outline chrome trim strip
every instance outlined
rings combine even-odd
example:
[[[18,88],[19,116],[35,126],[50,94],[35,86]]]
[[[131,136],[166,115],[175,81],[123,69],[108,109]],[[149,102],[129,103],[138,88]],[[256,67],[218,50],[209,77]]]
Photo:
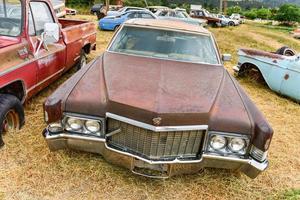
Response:
[[[105,139],[103,138],[94,137],[82,136],[73,134],[65,133],[58,133],[60,134],[51,135],[47,134],[46,137],[47,141],[49,138],[50,140],[53,139],[62,139],[60,138],[67,139],[75,139],[87,141],[101,142],[105,142]],[[48,132],[49,134],[49,131]]]
[[[203,159],[211,159],[225,161],[229,161],[247,164],[251,164],[256,162],[255,161],[251,159],[243,159],[235,157],[226,157],[217,155],[209,154],[202,154],[201,158],[197,160],[183,160],[175,159],[171,161],[155,161],[146,159],[130,153],[125,152],[110,148],[111,147],[107,146],[106,139],[97,137],[89,136],[83,136],[74,134],[62,133],[57,134],[53,135],[49,135],[49,131],[47,129],[47,135],[45,136],[46,140],[65,139],[74,139],[86,141],[99,142],[104,143],[106,149],[110,150],[114,152],[138,159],[145,162],[149,164],[177,164],[182,163],[180,164],[187,163],[185,164],[192,163],[199,163],[203,161]]]
[[[111,113],[107,112],[106,114],[106,118],[110,118],[124,122],[135,126],[149,130],[156,132],[160,132],[177,131],[184,131],[201,130],[206,130],[208,129],[208,125],[198,125],[180,126],[155,126],[151,125],[141,122],[131,119],[121,116]]]

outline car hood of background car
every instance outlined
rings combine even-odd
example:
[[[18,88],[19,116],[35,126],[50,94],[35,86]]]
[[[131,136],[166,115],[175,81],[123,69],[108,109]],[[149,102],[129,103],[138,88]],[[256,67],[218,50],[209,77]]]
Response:
[[[67,112],[78,113],[103,117],[108,112],[153,125],[153,118],[159,117],[162,118],[161,126],[198,125],[209,125],[211,130],[219,130],[233,132],[243,133],[247,134],[251,132],[251,124],[243,102],[232,78],[224,68],[220,65],[197,64],[143,57],[133,56],[106,52],[91,64],[89,68],[78,82],[75,87],[69,95],[64,105],[63,110]]]

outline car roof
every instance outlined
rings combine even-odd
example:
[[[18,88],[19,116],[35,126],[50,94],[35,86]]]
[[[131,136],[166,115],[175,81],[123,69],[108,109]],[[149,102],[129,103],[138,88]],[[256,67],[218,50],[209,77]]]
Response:
[[[125,22],[124,25],[130,25],[141,26],[158,28],[167,29],[181,30],[183,31],[200,33],[205,34],[211,34],[208,30],[201,26],[197,25],[190,24],[182,21],[178,21],[161,19],[140,19],[136,18],[138,19],[132,19]]]
[[[147,10],[129,10],[131,11],[127,11],[122,14],[124,15],[125,14],[137,12],[140,13],[149,13],[153,14],[151,11]]]

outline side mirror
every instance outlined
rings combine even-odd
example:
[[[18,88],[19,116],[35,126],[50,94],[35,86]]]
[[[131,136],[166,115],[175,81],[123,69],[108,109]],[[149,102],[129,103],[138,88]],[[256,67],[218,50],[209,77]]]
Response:
[[[55,23],[45,23],[44,28],[44,44],[46,45],[55,43],[59,41],[59,24]]]
[[[232,57],[231,54],[224,54],[222,55],[222,59],[225,63],[227,61],[231,61]]]

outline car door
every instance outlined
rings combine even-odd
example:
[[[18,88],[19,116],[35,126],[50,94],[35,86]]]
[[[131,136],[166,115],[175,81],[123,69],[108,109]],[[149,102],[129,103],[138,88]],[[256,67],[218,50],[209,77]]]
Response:
[[[292,60],[291,60],[282,78],[282,82],[280,90],[280,93],[292,97],[292,98],[300,100],[300,86],[299,88],[300,80],[300,60],[298,57]]]
[[[59,75],[63,70],[65,66],[65,45],[61,37],[58,43],[46,45],[48,46],[46,47],[42,44],[40,50],[38,50],[38,46],[39,46],[42,34],[44,30],[44,23],[55,23],[54,18],[48,4],[46,2],[38,1],[30,1],[29,22],[29,37],[33,46],[34,54],[38,67],[37,79],[37,83],[36,87],[40,89],[48,85],[51,80]]]

